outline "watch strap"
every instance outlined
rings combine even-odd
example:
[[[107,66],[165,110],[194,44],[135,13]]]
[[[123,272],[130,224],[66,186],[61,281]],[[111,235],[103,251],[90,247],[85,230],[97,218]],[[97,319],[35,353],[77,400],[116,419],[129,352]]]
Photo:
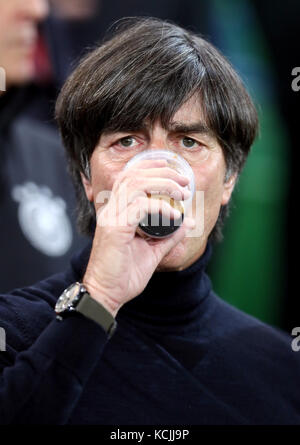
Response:
[[[117,324],[114,318],[106,308],[90,296],[88,292],[85,292],[80,300],[76,306],[76,310],[85,316],[91,319],[100,325],[107,333],[109,338],[112,336],[117,326]]]

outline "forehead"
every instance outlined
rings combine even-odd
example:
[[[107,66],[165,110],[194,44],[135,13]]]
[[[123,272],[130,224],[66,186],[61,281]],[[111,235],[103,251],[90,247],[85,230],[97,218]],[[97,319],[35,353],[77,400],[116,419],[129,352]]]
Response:
[[[203,107],[201,106],[201,102],[198,97],[194,95],[180,106],[174,114],[167,119],[163,118],[166,116],[157,116],[153,119],[149,118],[145,118],[144,120],[134,119],[127,121],[127,119],[120,125],[112,126],[108,125],[102,132],[103,136],[115,133],[120,133],[130,131],[140,131],[149,132],[153,127],[158,125],[168,131],[175,132],[195,132],[205,134],[211,137],[215,136],[214,132],[208,126],[204,117]]]
[[[201,122],[205,123],[203,108],[201,107],[201,103],[198,97],[193,96],[182,105],[180,107],[174,114],[172,118],[170,123],[175,122],[183,122],[187,123],[194,122]]]

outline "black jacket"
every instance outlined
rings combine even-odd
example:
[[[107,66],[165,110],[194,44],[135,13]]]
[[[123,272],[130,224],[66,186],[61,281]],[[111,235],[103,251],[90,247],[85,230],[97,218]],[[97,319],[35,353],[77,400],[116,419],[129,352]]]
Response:
[[[210,245],[202,257],[188,268],[180,272],[154,273],[142,294],[125,304],[117,314],[118,327],[110,341],[100,326],[79,314],[73,315],[61,322],[55,319],[53,308],[58,297],[67,286],[82,278],[89,257],[90,245],[76,257],[67,271],[31,286],[0,297],[0,326],[6,331],[6,352],[0,352],[0,418],[2,423],[49,424],[167,425],[264,424],[300,424],[300,354],[291,348],[292,339],[288,334],[265,324],[222,301],[212,290],[210,281],[204,270],[210,255]]]

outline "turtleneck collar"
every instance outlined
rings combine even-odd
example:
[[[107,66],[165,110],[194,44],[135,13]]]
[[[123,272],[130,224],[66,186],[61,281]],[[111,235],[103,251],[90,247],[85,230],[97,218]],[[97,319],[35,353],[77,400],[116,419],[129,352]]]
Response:
[[[186,269],[180,271],[160,272],[154,272],[146,287],[142,293],[124,305],[118,312],[117,317],[119,321],[123,319],[131,324],[138,326],[147,330],[152,330],[162,333],[172,333],[189,331],[199,324],[200,318],[204,311],[205,301],[211,290],[211,283],[209,277],[205,274],[205,269],[208,263],[212,253],[212,247],[210,242],[208,242],[205,250],[201,257]],[[84,274],[90,254],[91,246],[91,242],[81,253],[72,259],[72,266],[76,277],[79,282]]]

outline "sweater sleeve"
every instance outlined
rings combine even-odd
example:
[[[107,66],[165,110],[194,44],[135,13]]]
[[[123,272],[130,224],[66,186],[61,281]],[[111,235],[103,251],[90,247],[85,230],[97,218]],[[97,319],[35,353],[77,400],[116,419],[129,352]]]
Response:
[[[100,326],[80,314],[73,314],[61,322],[53,318],[28,349],[16,353],[12,364],[7,358],[8,352],[0,352],[0,424],[66,424],[80,397],[86,383],[102,353],[109,337]],[[10,348],[8,334],[7,339],[7,347]]]

